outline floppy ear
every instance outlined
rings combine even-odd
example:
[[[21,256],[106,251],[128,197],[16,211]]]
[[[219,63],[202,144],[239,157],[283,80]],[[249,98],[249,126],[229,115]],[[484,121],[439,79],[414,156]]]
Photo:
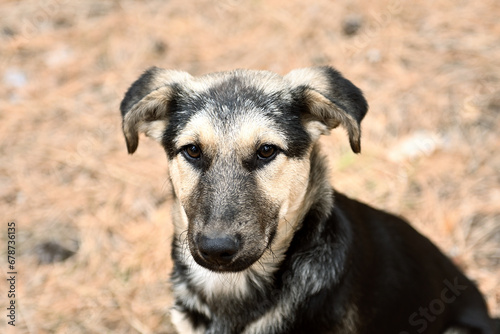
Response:
[[[367,103],[360,89],[346,79],[337,71],[330,67],[314,67],[294,70],[287,74],[284,78],[290,82],[292,88],[301,100],[307,110],[307,114],[304,118],[306,122],[314,121],[322,123],[321,128],[316,127],[315,132],[318,137],[341,124],[347,130],[351,147],[355,153],[360,153],[360,140],[361,132],[360,123],[368,109]]]
[[[167,70],[155,67],[152,67],[142,74],[131,86],[126,93],[124,98],[121,103],[120,108],[123,120],[122,126],[129,154],[133,154],[136,150],[138,146],[140,132],[144,133],[160,142],[168,123],[168,115],[171,104],[175,97],[176,93],[176,84],[189,79],[191,76],[185,72]]]

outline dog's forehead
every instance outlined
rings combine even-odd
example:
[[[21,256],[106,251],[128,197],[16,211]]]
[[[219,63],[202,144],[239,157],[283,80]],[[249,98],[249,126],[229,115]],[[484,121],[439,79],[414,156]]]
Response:
[[[280,109],[291,97],[287,82],[280,76],[274,73],[265,71],[239,70],[228,72],[222,72],[210,74],[200,77],[195,77],[191,80],[186,82],[182,87],[184,104],[193,111],[211,110],[213,118],[220,118],[226,120],[239,116],[238,114],[244,113],[251,109],[257,108],[261,110],[275,113],[279,113]]]
[[[290,94],[285,88],[282,78],[272,73],[257,71],[241,71],[202,77],[201,81],[187,86],[182,98],[181,107],[187,117],[182,131],[178,132],[177,146],[181,146],[194,141],[204,143],[220,143],[230,141],[235,141],[241,145],[245,143],[252,144],[256,142],[271,142],[281,145],[286,145],[285,135],[279,126],[290,99]]]
[[[197,93],[217,92],[221,93],[226,92],[230,94],[235,90],[241,93],[248,92],[246,93],[258,92],[268,94],[272,94],[287,88],[290,82],[277,74],[269,71],[249,70],[238,69],[232,71],[212,73],[197,77],[192,77],[192,80],[186,81],[186,87]],[[221,95],[223,98],[228,96]]]

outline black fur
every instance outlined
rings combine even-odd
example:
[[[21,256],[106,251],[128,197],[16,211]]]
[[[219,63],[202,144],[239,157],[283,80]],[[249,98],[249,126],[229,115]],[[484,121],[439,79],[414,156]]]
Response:
[[[342,76],[339,72],[332,68],[326,66],[322,68],[330,84],[331,89],[326,92],[320,92],[323,94],[331,101],[340,107],[341,109],[350,114],[360,123],[366,114],[368,109],[368,105],[360,89]]]
[[[151,92],[155,88],[150,85],[153,78],[158,74],[159,68],[155,67],[151,67],[142,74],[130,87],[127,91],[120,105],[120,109],[122,117],[138,102],[145,96]]]

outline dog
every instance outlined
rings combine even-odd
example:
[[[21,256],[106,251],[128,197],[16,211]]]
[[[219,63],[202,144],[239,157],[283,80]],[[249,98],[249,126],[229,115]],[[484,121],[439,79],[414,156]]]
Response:
[[[334,190],[329,182],[325,157],[320,152],[318,139],[338,126],[346,129],[352,151],[360,153],[361,122],[369,108],[361,90],[331,67],[315,67],[294,70],[283,76],[268,71],[240,70],[214,73],[196,77],[184,72],[153,67],[146,71],[129,88],[120,106],[127,148],[130,155],[137,150],[140,132],[158,141],[166,152],[174,199],[172,256],[174,263],[171,279],[175,303],[171,312],[172,322],[179,333],[232,334],[325,333],[380,334],[441,333],[457,329],[465,333],[493,334],[493,327],[484,299],[474,284],[426,238],[413,229],[405,220],[352,199]]]

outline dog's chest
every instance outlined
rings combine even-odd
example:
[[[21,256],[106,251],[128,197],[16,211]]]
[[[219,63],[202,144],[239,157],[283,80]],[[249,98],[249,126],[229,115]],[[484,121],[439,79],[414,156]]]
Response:
[[[272,286],[274,268],[267,268],[262,264],[237,273],[216,273],[199,266],[187,253],[176,260],[183,262],[181,266],[177,266],[172,277],[173,290],[177,303],[174,311],[179,319],[189,319],[188,313],[200,314],[210,327],[218,328],[218,333],[231,332],[245,324],[261,316],[272,304],[266,303],[268,292]],[[181,323],[184,327],[190,321]],[[197,333],[196,328],[193,327],[193,333]],[[206,324],[201,327],[205,328]]]

